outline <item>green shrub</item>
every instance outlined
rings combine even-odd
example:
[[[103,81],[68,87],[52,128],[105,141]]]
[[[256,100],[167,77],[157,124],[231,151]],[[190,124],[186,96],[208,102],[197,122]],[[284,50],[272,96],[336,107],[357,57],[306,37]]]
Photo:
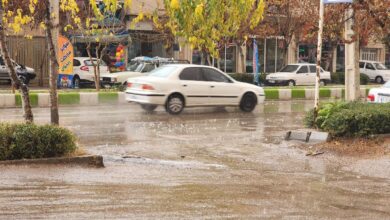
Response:
[[[8,160],[25,159],[42,158],[63,156],[76,150],[76,137],[67,129],[50,125],[45,125],[41,126],[33,124],[16,124],[0,123],[0,160]]]
[[[345,84],[345,74],[346,73],[342,72],[331,73],[331,79],[332,83],[337,84]],[[360,84],[363,85],[367,85],[369,82],[369,77],[365,74],[360,74]]]
[[[331,95],[331,90],[329,89],[321,88],[319,92],[319,96],[322,98],[329,98]]]
[[[234,79],[240,82],[244,82],[253,84],[254,82],[254,78],[253,74],[243,73],[232,73],[228,75],[230,76]]]
[[[38,94],[32,93],[29,94],[30,99],[30,103],[32,107],[34,107],[38,106]],[[15,102],[16,106],[22,106],[22,99],[21,94],[16,94],[15,97]]]
[[[390,103],[382,104],[378,104],[355,102],[350,103],[329,103],[321,106],[316,121],[314,121],[314,109],[308,112],[305,118],[305,125],[309,127],[315,127],[328,132],[333,136],[358,137],[363,137],[378,134],[385,134],[390,133]]]

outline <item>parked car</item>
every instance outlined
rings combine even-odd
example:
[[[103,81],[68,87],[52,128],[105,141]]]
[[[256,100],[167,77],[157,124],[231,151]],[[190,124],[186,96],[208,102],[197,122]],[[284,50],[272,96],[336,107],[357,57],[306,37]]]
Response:
[[[381,84],[385,82],[390,80],[390,69],[389,69],[383,64],[379,62],[373,61],[365,61],[363,60],[359,62],[360,73],[362,74],[366,74],[370,79],[370,80]]]
[[[390,81],[389,81],[382,86],[383,87],[378,88],[374,88],[370,89],[368,96],[367,95],[368,102],[383,103],[385,103],[390,102]]]
[[[264,102],[265,97],[263,88],[250,84],[236,81],[226,74],[216,68],[207,66],[186,64],[169,64],[156,69],[147,76],[133,78],[129,78],[126,93],[126,101],[139,103],[144,110],[149,111],[155,110],[158,105],[165,106],[166,111],[171,114],[180,114],[185,107],[208,106],[239,106],[242,111],[249,112],[253,111],[257,104]]]
[[[19,64],[12,60],[13,65],[17,74],[19,78],[24,84],[28,85],[30,81],[34,79],[36,76],[35,72],[33,68],[27,67],[23,65]],[[4,61],[2,57],[0,55],[0,81],[7,81],[7,82],[11,83],[11,80],[9,76],[9,70]]]
[[[74,57],[73,62],[73,69],[74,75],[73,80],[73,84],[75,88],[79,88],[81,85],[86,84],[94,84],[94,70],[93,63],[97,63],[98,59],[96,58],[92,58],[92,60],[88,57]],[[104,75],[109,73],[109,70],[107,64],[103,61],[102,60],[99,66],[100,70],[100,75]]]
[[[137,57],[130,62],[126,71],[114,73],[101,75],[100,82],[101,80],[102,87],[110,87],[114,85],[127,85],[127,79],[130,78],[147,75],[150,72],[160,66],[168,64],[181,63],[190,63],[186,60],[175,60],[171,58],[165,58],[157,57],[151,58]]]
[[[276,73],[271,73],[266,76],[266,85],[286,85],[290,86],[301,85],[315,85],[316,75],[316,64],[301,63],[296,64],[291,64],[286,66]],[[331,77],[330,72],[324,71],[321,67],[320,78],[320,82],[321,86],[325,85],[331,81]]]

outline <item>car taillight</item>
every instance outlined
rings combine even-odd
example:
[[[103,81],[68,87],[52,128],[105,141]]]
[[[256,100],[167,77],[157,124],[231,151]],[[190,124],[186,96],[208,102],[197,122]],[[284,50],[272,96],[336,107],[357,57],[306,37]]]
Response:
[[[155,90],[153,86],[147,84],[143,84],[142,86],[142,90]]]
[[[132,83],[127,83],[127,87],[130,88],[132,87]]]
[[[79,70],[85,71],[89,71],[89,67],[87,66],[83,66],[79,68],[81,69]]]
[[[375,101],[375,96],[373,94],[369,94],[367,97],[367,100],[373,102]]]

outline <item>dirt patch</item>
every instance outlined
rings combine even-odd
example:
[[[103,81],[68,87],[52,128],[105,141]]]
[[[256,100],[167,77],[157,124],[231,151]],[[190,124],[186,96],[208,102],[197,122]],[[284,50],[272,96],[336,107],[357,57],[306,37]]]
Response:
[[[390,155],[390,137],[375,137],[377,138],[372,138],[364,139],[366,138],[342,139],[336,139],[329,142],[319,144],[314,147],[317,149],[321,149],[324,151],[328,151],[336,153],[338,155],[344,156],[363,157],[377,157],[386,155]]]

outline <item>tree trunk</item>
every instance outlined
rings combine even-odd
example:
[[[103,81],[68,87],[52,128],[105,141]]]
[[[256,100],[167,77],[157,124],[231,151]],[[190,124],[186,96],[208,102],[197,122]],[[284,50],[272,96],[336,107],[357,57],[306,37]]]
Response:
[[[29,91],[28,87],[25,83],[20,80],[11,61],[6,43],[5,31],[2,26],[0,29],[0,41],[1,51],[5,61],[6,65],[9,70],[8,74],[11,79],[13,88],[15,87],[15,85],[19,88],[22,98],[22,106],[24,114],[24,119],[26,123],[33,123],[33,115],[30,102]],[[0,13],[0,17],[2,17],[2,10]]]
[[[46,33],[48,44],[50,63],[49,85],[50,89],[50,106],[51,120],[51,124],[55,125],[59,125],[59,119],[58,102],[57,89],[58,67],[58,63],[57,56],[56,52],[53,37],[56,35],[53,35],[53,28],[55,28],[52,23],[51,18],[50,1],[47,1],[48,5],[47,6],[45,15],[46,27]],[[57,16],[59,15],[54,15]]]

